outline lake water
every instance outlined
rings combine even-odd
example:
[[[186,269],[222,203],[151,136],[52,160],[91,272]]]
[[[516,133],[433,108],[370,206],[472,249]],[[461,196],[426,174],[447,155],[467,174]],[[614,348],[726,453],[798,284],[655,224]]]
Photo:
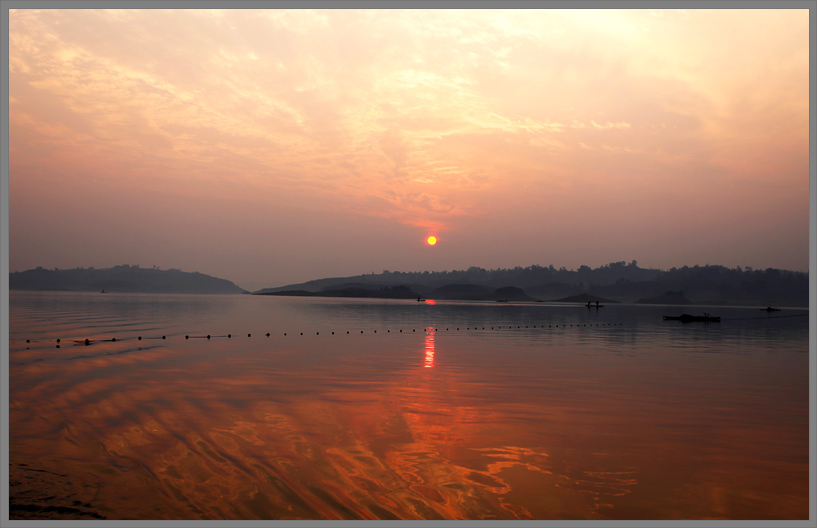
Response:
[[[598,309],[572,305],[237,296],[10,292],[9,411],[11,518],[220,519],[808,519],[808,319],[801,308],[768,313],[752,308],[609,305]],[[707,312],[724,317],[721,323],[664,322],[661,316]]]

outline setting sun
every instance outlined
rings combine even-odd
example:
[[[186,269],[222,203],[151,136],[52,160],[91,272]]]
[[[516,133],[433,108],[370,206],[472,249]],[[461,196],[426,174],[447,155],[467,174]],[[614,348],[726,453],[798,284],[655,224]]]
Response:
[[[432,246],[436,244],[437,242],[437,238],[434,236],[429,236],[427,240],[427,243]]]

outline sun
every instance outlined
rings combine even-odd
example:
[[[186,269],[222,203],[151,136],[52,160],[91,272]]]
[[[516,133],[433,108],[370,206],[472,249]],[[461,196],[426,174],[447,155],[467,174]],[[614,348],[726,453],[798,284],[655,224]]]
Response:
[[[434,236],[429,236],[427,239],[428,246],[429,245],[434,246],[437,242],[437,238]]]

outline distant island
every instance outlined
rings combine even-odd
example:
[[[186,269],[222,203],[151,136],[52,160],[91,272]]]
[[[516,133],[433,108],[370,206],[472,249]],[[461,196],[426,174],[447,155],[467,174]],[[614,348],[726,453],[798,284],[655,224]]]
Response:
[[[593,303],[597,300],[602,303],[673,304],[809,307],[808,273],[775,269],[730,268],[714,265],[674,268],[666,270],[640,268],[635,260],[629,263],[621,261],[594,268],[582,266],[575,270],[571,269],[538,266],[492,269],[473,267],[466,270],[431,272],[394,272],[386,270],[381,273],[344,277],[327,278],[255,291],[255,295],[290,295],[412,298],[416,297],[445,300],[501,301],[499,300]]]
[[[84,291],[134,293],[216,294],[238,294],[247,292],[230,281],[195,272],[186,272],[176,269],[161,270],[157,268],[141,268],[137,266],[122,265],[109,268],[44,269],[40,267],[33,269],[9,274],[9,290],[50,291]]]

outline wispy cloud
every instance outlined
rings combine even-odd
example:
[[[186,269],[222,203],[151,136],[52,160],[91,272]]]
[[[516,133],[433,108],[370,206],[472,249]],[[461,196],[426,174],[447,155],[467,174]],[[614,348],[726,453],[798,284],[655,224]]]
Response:
[[[733,197],[728,181],[751,181],[753,190],[772,188],[771,173],[802,191],[808,187],[798,172],[808,158],[808,17],[801,11],[541,10],[12,10],[9,20],[10,158],[13,178],[43,178],[72,195],[68,172],[134,189],[146,186],[215,198],[225,193],[254,202],[265,200],[419,226],[466,230],[470,218],[482,217],[498,203],[533,209],[538,221],[554,220],[542,202],[601,199],[572,193],[589,186],[637,194],[640,204],[652,201],[644,179],[661,178],[681,195],[692,194],[696,186],[718,182],[718,191]],[[752,207],[750,199],[730,208]]]

